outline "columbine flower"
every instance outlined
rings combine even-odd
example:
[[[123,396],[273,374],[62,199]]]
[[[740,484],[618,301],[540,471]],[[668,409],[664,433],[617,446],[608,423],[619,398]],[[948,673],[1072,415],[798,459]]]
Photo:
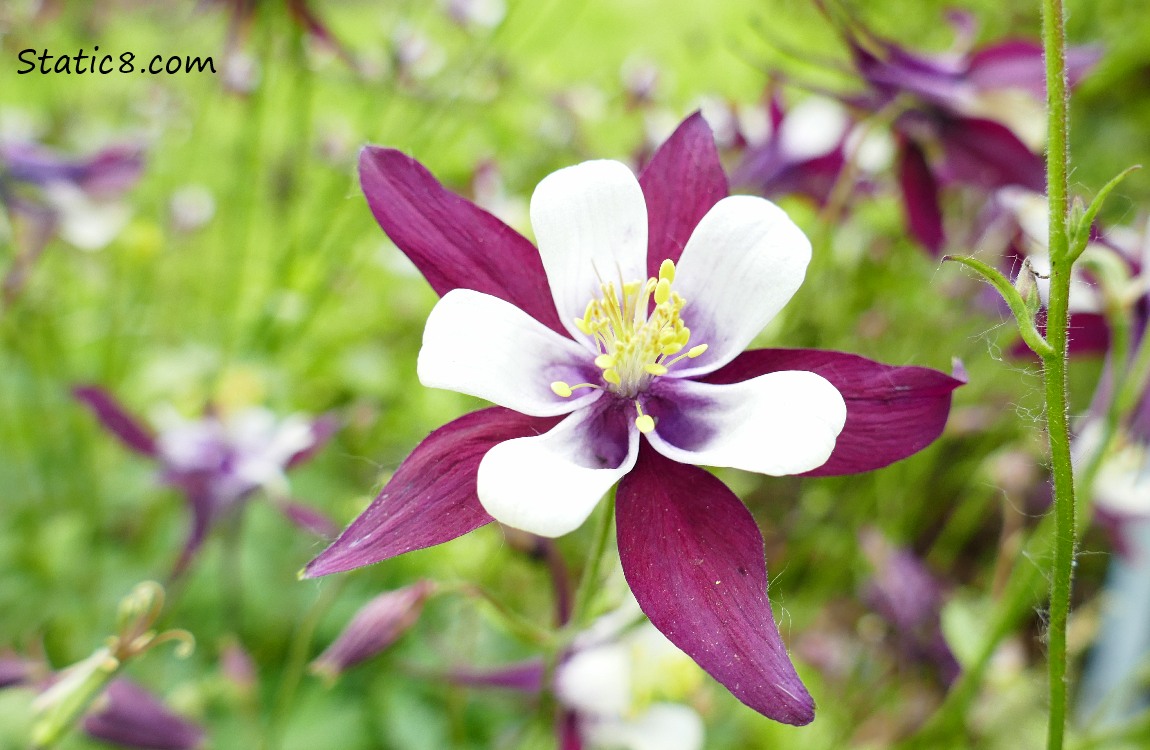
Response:
[[[394,150],[370,147],[361,154],[360,175],[369,204],[382,227],[444,297],[430,315],[417,367],[423,384],[485,397],[501,405],[463,416],[433,433],[402,463],[375,502],[306,570],[310,577],[343,571],[452,539],[493,520],[549,537],[576,529],[616,481],[618,545],[627,582],[654,626],[748,705],[779,721],[801,724],[813,719],[813,702],[788,660],[769,605],[762,538],[752,516],[732,492],[697,464],[741,468],[768,474],[841,474],[878,468],[919,450],[940,434],[957,380],[924,368],[890,367],[839,352],[770,349],[739,353],[797,290],[809,259],[810,243],[780,209],[762,199],[728,194],[710,130],[697,113],[680,126],[637,179],[616,162],[590,162],[559,171],[539,184],[530,212],[539,249],[494,217],[446,190],[418,163]]]
[[[289,500],[284,470],[310,458],[334,432],[335,422],[327,417],[312,421],[296,414],[281,420],[265,409],[251,408],[224,415],[208,412],[201,419],[189,420],[170,410],[159,414],[159,431],[155,433],[132,416],[106,391],[98,387],[82,386],[74,389],[74,396],[90,408],[103,426],[131,450],[152,458],[160,464],[160,481],[184,492],[192,513],[192,529],[173,574],[182,573],[214,524],[239,511],[244,501],[259,489],[267,490],[277,508],[295,524],[325,537],[332,532],[330,521],[317,511]]]
[[[576,639],[571,650],[556,669],[554,690],[560,705],[573,714],[573,724],[582,742],[590,748],[625,748],[629,750],[699,750],[703,747],[704,725],[699,713],[681,701],[701,685],[702,673],[691,659],[648,622],[635,620],[639,607],[632,601],[632,605],[603,616]]]
[[[767,104],[769,128],[765,136],[748,142],[746,149],[732,173],[733,185],[744,185],[769,198],[775,198],[794,194],[803,195],[821,204],[827,201],[847,161],[845,148],[851,129],[851,121],[845,107],[826,97],[810,97],[787,111],[779,94],[773,92]]]
[[[139,149],[120,146],[109,147],[84,158],[69,158],[34,143],[10,142],[0,144],[0,202],[16,213],[29,219],[37,239],[43,242],[53,231],[71,244],[87,251],[104,247],[119,233],[130,217],[130,209],[116,200],[135,184],[142,172],[143,160]]]
[[[892,126],[898,145],[897,171],[910,233],[932,252],[939,252],[945,240],[939,190],[948,185],[961,183],[987,192],[1011,185],[1034,191],[1044,191],[1044,164],[1040,155],[1046,133],[1033,127],[1044,123],[1045,73],[1041,44],[1026,40],[1008,40],[977,49],[939,54],[914,53],[856,24],[842,30],[857,73],[868,88],[864,93],[841,95],[846,104],[877,115],[896,114]],[[1080,47],[1068,51],[1069,83],[1076,84],[1096,63],[1101,54],[1096,48]],[[973,35],[972,19],[963,15],[952,19],[959,28],[960,46]]]
[[[321,17],[312,9],[308,0],[283,0],[282,7],[292,22],[311,39],[339,57],[352,68],[357,66],[350,52],[330,30]],[[241,60],[245,58],[241,49],[258,14],[264,17],[275,10],[268,8],[258,8],[262,0],[212,0],[213,4],[224,6],[229,14],[229,21],[225,54],[226,59],[225,68],[234,60]],[[265,6],[280,5],[263,0]],[[250,89],[238,88],[239,93],[247,93]]]

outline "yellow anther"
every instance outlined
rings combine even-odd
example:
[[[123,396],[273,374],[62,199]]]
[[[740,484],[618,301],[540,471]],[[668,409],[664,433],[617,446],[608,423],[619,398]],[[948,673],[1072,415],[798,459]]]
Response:
[[[687,355],[688,358],[695,358],[703,354],[708,348],[708,344],[701,344],[688,350]]]
[[[550,384],[551,390],[557,395],[563,398],[571,397],[572,393],[572,388],[567,383],[560,381],[555,381]]]
[[[644,434],[652,432],[655,427],[655,423],[653,419],[650,415],[642,414],[636,418],[635,423],[640,432]]]
[[[552,386],[553,390],[564,397],[582,387],[605,388],[618,395],[632,397],[648,389],[653,378],[665,375],[682,359],[700,355],[707,347],[697,346],[689,352],[691,333],[680,317],[687,302],[671,288],[678,270],[672,260],[664,260],[659,267],[658,276],[639,280],[619,279],[613,282],[601,281],[599,287],[603,296],[589,301],[582,318],[573,320],[575,327],[597,351],[593,361],[601,372],[600,385],[559,383]],[[640,425],[653,430],[653,420],[641,419],[644,415],[639,408]]]

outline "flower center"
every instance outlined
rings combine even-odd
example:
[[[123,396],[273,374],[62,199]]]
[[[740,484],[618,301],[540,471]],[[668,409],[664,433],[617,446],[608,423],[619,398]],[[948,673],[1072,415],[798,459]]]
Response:
[[[687,300],[671,289],[675,274],[675,265],[670,259],[662,261],[658,277],[640,281],[620,282],[621,289],[612,282],[601,283],[602,298],[589,300],[584,316],[573,321],[580,331],[593,339],[600,352],[594,361],[601,370],[607,390],[623,398],[634,399],[638,415],[635,421],[641,432],[647,433],[654,429],[654,418],[645,414],[636,396],[647,389],[654,378],[667,374],[669,369],[684,358],[696,358],[706,351],[707,343],[687,348],[691,332],[680,317]],[[569,397],[575,389],[601,387],[590,383],[572,385],[558,380],[550,385],[552,390],[561,397]],[[651,298],[656,303],[648,315]]]

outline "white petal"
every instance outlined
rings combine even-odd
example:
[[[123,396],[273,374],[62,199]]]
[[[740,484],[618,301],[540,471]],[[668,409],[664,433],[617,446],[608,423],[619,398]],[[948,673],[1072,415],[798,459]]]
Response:
[[[537,186],[530,203],[531,222],[541,257],[561,320],[574,337],[581,338],[572,322],[573,318],[582,318],[588,302],[601,297],[600,283],[636,281],[646,280],[647,230],[647,212],[644,196],[636,178],[626,166],[616,161],[601,160],[586,162],[552,173]]]
[[[629,750],[702,750],[704,739],[704,724],[697,712],[687,706],[668,703],[655,703],[633,720],[596,721],[592,719],[586,723],[586,739],[593,748],[625,748]]]
[[[815,158],[829,153],[841,143],[851,122],[845,107],[831,99],[819,96],[811,96],[789,110],[780,126],[779,136],[782,150],[787,158],[797,161]]]
[[[618,420],[620,414],[596,404],[570,415],[544,435],[512,439],[496,445],[483,457],[478,470],[478,497],[485,510],[498,521],[512,527],[547,537],[556,537],[573,531],[583,523],[607,490],[634,466],[638,450],[638,432],[632,423]]]
[[[603,393],[595,389],[581,389],[564,399],[553,392],[549,384],[559,380],[574,386],[598,375],[585,347],[554,332],[508,302],[473,290],[457,289],[449,292],[435,305],[428,319],[417,364],[418,377],[423,385],[473,395],[531,416],[552,416],[568,413],[599,398]]]
[[[845,423],[846,407],[842,396],[830,382],[818,375],[804,371],[782,371],[762,375],[740,383],[720,385],[685,381],[673,382],[673,393],[667,394],[653,433],[647,434],[652,446],[665,456],[681,463],[736,468],[774,476],[797,474],[814,469],[826,462]]]
[[[678,266],[674,287],[687,301],[681,316],[692,332],[689,347],[706,343],[709,347],[703,355],[676,368],[675,377],[685,377],[713,371],[739,354],[789,300],[801,284],[811,256],[811,243],[782,210],[766,199],[749,196],[731,196],[720,201],[703,217],[687,243]]]
[[[557,668],[555,687],[558,699],[566,707],[582,713],[606,716],[620,716],[630,711],[632,705],[631,674],[631,663],[627,647],[620,643],[609,643],[577,651]]]

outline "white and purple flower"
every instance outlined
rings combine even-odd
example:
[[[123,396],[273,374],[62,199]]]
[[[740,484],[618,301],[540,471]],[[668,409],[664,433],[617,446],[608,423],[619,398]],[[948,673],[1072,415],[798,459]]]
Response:
[[[160,463],[160,482],[183,491],[192,513],[192,527],[173,574],[182,573],[215,523],[240,510],[245,500],[260,489],[266,490],[276,506],[292,523],[327,538],[334,532],[331,523],[323,514],[289,499],[284,471],[310,458],[333,434],[337,425],[329,416],[311,420],[295,414],[281,420],[265,409],[250,408],[222,415],[209,410],[201,419],[188,420],[172,410],[159,413],[157,431],[153,431],[127,412],[109,392],[96,386],[76,386],[73,395],[91,409],[101,424],[127,447]]]
[[[539,248],[483,210],[444,189],[419,163],[395,150],[368,146],[361,155],[359,176],[370,206],[381,226],[443,296],[429,318],[418,367],[422,383],[487,398],[500,405],[463,416],[431,434],[399,467],[378,498],[305,572],[311,577],[340,572],[453,539],[493,520],[551,537],[576,529],[617,481],[617,532],[623,569],[638,602],[655,627],[748,705],[778,721],[801,725],[813,719],[813,701],[793,669],[771,613],[761,535],[752,516],[732,492],[699,465],[734,467],[766,474],[840,475],[882,467],[922,449],[939,435],[948,415],[951,393],[962,381],[923,367],[892,367],[840,352],[768,349],[741,352],[798,289],[810,256],[810,243],[780,209],[764,199],[727,195],[727,185],[710,130],[697,113],[680,126],[638,178],[618,162],[589,162],[560,171],[543,180],[532,198],[531,217]]]

